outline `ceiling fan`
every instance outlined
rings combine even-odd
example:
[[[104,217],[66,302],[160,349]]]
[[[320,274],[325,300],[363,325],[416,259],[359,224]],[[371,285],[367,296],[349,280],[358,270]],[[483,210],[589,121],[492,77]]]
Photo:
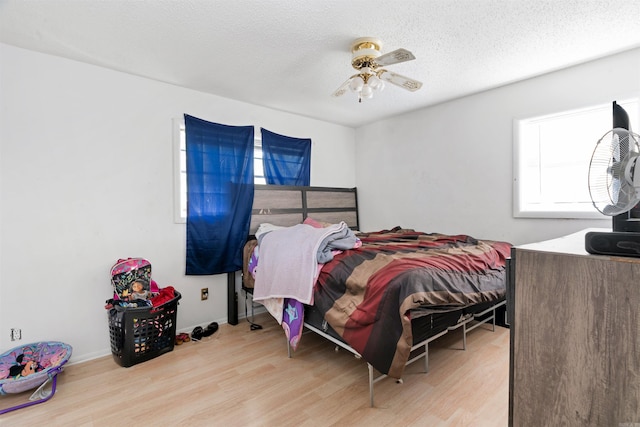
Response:
[[[401,48],[385,54],[380,53],[382,45],[381,40],[371,37],[363,37],[355,40],[352,44],[352,65],[358,72],[347,79],[331,96],[336,97],[341,96],[349,90],[357,93],[359,102],[364,98],[372,98],[374,92],[383,90],[387,82],[413,92],[421,88],[422,83],[418,81],[389,71],[381,67],[414,60],[415,56],[408,50]]]

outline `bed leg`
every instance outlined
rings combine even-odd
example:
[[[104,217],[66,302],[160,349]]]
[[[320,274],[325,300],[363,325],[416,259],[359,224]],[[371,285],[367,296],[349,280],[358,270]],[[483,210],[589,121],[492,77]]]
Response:
[[[370,407],[374,407],[374,389],[373,391],[374,384],[374,380],[373,375],[374,377],[373,366],[367,362],[369,374],[369,381],[370,401]]]
[[[292,355],[290,342],[287,338],[286,342],[287,340],[287,346],[288,358],[292,358]]]
[[[492,332],[495,332],[496,322],[496,310],[494,307],[493,311],[492,326]]]
[[[253,299],[251,297],[251,322],[253,322],[255,318],[254,307]],[[248,302],[248,296],[246,293],[245,300],[245,309]]]
[[[466,350],[466,341],[467,335],[466,324],[467,323],[463,324],[463,350]]]
[[[428,345],[429,347],[429,342],[426,342],[425,345],[425,373],[428,373],[429,369],[429,352]]]

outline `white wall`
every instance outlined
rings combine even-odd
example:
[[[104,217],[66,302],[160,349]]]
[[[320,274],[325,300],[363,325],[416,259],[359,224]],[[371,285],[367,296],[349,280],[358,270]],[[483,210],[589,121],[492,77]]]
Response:
[[[371,230],[401,226],[430,232],[465,233],[475,237],[509,241],[517,245],[556,237],[589,227],[610,227],[611,219],[595,220],[525,219],[512,217],[513,141],[512,128],[514,119],[561,111],[640,95],[640,48],[624,53],[449,102],[359,128],[356,133],[357,147],[356,171],[362,229]],[[583,142],[595,147],[596,140]],[[429,91],[428,81],[423,90]]]
[[[75,362],[110,353],[105,301],[112,294],[109,269],[119,257],[143,256],[152,262],[154,279],[162,286],[172,285],[182,294],[177,321],[177,329],[190,331],[194,326],[226,321],[226,276],[184,276],[185,244],[185,225],[173,223],[173,180],[172,119],[186,113],[207,120],[230,125],[255,125],[258,133],[260,126],[281,134],[312,139],[311,183],[320,186],[355,186],[355,131],[349,128],[205,94],[101,68],[0,44],[0,190],[0,352],[20,344],[9,340],[9,328],[22,328],[22,343],[44,340],[60,340],[73,345]],[[209,301],[200,302],[201,287],[209,287]]]

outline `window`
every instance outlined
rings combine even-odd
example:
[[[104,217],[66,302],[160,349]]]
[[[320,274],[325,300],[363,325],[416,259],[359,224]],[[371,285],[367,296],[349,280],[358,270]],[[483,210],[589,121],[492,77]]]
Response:
[[[577,110],[568,111],[546,116],[514,120],[514,217],[576,218],[604,218],[593,206],[588,189],[588,173],[591,156],[598,140],[612,128],[612,102]],[[632,131],[638,129],[639,99],[618,102],[628,113]]]
[[[173,120],[174,166],[174,219],[176,223],[186,223],[187,192],[186,175],[186,136],[185,132],[184,119],[181,118]],[[254,184],[266,184],[263,169],[261,139],[256,135],[254,149]]]

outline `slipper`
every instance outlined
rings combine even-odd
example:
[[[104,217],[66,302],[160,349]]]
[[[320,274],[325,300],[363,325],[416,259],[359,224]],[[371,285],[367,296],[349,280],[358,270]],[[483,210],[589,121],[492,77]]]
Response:
[[[209,324],[203,334],[204,337],[207,337],[212,335],[218,330],[219,326],[217,322],[213,322]]]
[[[203,328],[199,326],[198,326],[194,328],[191,334],[191,338],[195,341],[199,341],[202,339],[204,332]]]
[[[208,337],[214,334],[218,330],[219,326],[217,322],[212,322],[205,329],[199,326],[196,327],[192,332],[191,336],[193,340],[198,341],[204,337]]]
[[[188,334],[184,333],[180,333],[176,335],[175,339],[175,343],[176,345],[180,345],[185,342],[189,342],[191,340]]]

